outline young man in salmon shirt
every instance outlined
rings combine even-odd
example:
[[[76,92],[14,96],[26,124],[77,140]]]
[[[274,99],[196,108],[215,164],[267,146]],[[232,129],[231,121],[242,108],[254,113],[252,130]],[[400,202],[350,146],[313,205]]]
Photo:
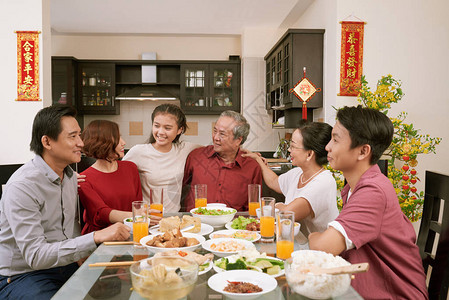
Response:
[[[368,262],[370,266],[369,272],[357,274],[352,282],[354,289],[365,299],[428,299],[424,272],[418,248],[415,243],[416,237],[412,224],[402,212],[392,183],[381,172],[376,163],[392,141],[394,126],[387,116],[377,110],[359,107],[344,107],[337,112],[337,121],[332,131],[332,138],[326,147],[329,162],[332,168],[342,171],[347,183],[342,191],[343,207],[339,216],[328,225],[328,229],[321,233],[316,232],[309,235],[309,247],[313,250],[319,250],[341,256],[353,264],[357,263]]]

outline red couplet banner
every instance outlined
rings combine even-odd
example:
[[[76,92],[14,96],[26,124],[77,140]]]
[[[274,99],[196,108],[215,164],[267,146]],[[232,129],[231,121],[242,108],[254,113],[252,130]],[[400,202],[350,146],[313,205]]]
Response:
[[[364,22],[357,22],[343,21],[342,23],[341,46],[341,55],[340,78],[340,91],[339,96],[358,96],[359,90],[361,86],[361,81],[363,61],[363,46],[364,26]]]
[[[17,35],[17,75],[18,85],[17,90],[18,94],[17,101],[42,101],[39,97],[39,31],[16,31]]]

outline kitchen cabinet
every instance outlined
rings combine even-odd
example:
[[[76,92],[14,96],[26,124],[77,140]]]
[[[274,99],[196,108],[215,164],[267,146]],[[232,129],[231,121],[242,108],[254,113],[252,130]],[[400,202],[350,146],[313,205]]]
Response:
[[[61,104],[67,104],[72,106],[76,106],[76,88],[77,60],[73,57],[52,57],[52,104],[58,103]]]
[[[306,75],[316,88],[322,88],[321,92],[315,94],[307,104],[308,114],[312,115],[312,109],[322,107],[323,103],[323,44],[324,30],[320,29],[289,29],[279,40],[265,56],[266,68],[266,106],[267,110],[273,110],[273,123],[276,124],[280,117],[285,117],[285,128],[289,128],[286,123],[292,124],[297,123],[292,121],[291,117],[297,118],[301,118],[302,103],[290,90],[304,77],[303,68],[306,67]],[[283,111],[293,109],[293,111],[285,112]],[[286,120],[288,116],[291,120]]]
[[[180,91],[181,107],[186,114],[219,114],[226,110],[232,110],[240,112],[240,60],[221,63],[190,63],[181,65],[181,87]]]
[[[119,114],[119,102],[115,100],[115,64],[111,62],[91,62],[83,61],[78,64],[78,105],[77,103],[78,111],[82,114],[94,114],[98,115],[107,114]]]

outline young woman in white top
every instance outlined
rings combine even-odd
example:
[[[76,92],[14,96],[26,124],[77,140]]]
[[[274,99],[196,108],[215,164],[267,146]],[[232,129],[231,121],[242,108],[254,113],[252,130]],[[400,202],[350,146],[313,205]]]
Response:
[[[161,104],[155,108],[151,116],[152,124],[152,131],[148,143],[136,145],[129,150],[123,159],[134,162],[137,165],[140,176],[144,201],[149,201],[150,197],[150,189],[164,189],[164,212],[178,212],[181,207],[180,203],[185,162],[187,157],[192,150],[201,146],[188,142],[180,141],[180,137],[185,131],[187,127],[186,118],[183,112],[178,106],[171,104]]]
[[[268,187],[277,192],[282,193],[285,197],[285,203],[276,203],[276,208],[282,211],[295,211],[295,220],[301,223],[301,230],[307,237],[309,233],[317,231],[321,232],[326,230],[328,223],[332,221],[338,216],[338,212],[336,198],[336,183],[330,171],[323,169],[327,162],[327,153],[325,147],[331,138],[332,127],[326,123],[314,122],[302,122],[299,126],[293,133],[289,149],[292,165],[298,167],[278,176],[266,165],[261,157],[255,153],[251,153],[245,154],[256,160],[261,167],[264,180]]]

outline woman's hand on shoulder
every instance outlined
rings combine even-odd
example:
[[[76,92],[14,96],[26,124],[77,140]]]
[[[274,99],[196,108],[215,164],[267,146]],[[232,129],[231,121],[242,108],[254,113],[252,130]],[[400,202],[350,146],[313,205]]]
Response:
[[[267,161],[266,160],[261,154],[257,152],[253,152],[247,149],[241,148],[241,151],[245,153],[242,154],[242,157],[249,157],[257,161],[260,160],[264,163],[263,164],[267,165]]]
[[[75,172],[77,177],[78,187],[80,187],[80,183],[83,182],[85,182],[86,175],[81,175]]]

